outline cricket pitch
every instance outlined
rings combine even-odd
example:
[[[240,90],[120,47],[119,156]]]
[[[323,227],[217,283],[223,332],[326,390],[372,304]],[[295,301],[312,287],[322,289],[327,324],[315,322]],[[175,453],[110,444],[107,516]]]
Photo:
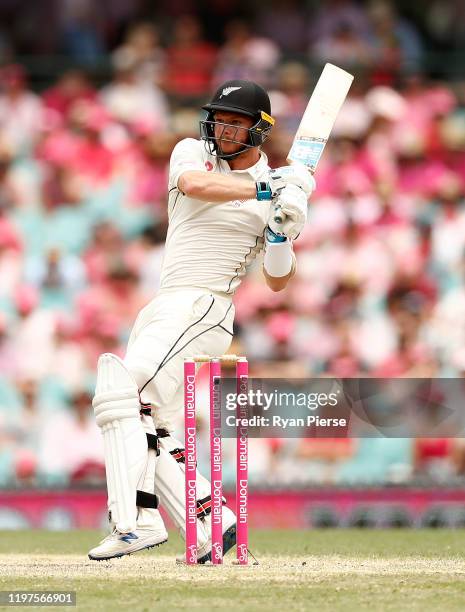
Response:
[[[438,610],[463,610],[465,598],[465,532],[448,530],[322,530],[318,531],[254,531],[251,535],[251,547],[260,562],[258,566],[233,566],[234,554],[226,555],[223,567],[207,566],[191,567],[175,565],[175,556],[183,550],[177,534],[170,534],[170,543],[159,548],[110,561],[97,562],[88,560],[86,553],[103,535],[98,532],[52,532],[34,531],[0,532],[0,590],[76,591],[78,610],[167,610],[171,606],[181,609],[262,610],[286,607],[288,611],[301,610]]]

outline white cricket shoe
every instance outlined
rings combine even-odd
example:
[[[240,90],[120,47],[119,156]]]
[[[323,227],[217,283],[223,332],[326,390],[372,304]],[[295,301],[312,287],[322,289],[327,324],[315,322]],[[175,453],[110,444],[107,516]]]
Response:
[[[236,543],[236,518],[234,514],[227,506],[223,506],[223,557]],[[212,546],[211,537],[211,515],[207,515],[204,519],[199,519],[204,521],[209,535],[208,540],[203,544],[199,544],[197,552],[198,564],[205,564],[211,562],[211,550]],[[181,565],[186,563],[186,557],[185,554],[176,558],[176,563]]]
[[[164,526],[157,529],[147,529],[137,528],[134,532],[122,533],[115,529],[112,533],[105,537],[98,546],[89,551],[88,556],[90,560],[104,560],[121,557],[141,550],[151,548],[165,543],[168,539],[168,535]]]

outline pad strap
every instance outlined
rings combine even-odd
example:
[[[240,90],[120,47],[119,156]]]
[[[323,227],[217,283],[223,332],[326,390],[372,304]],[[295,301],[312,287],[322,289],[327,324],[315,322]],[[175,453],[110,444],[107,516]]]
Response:
[[[209,495],[204,498],[197,501],[197,519],[203,518],[211,513],[211,496]],[[226,498],[222,497],[222,505],[226,505]]]
[[[156,495],[143,491],[137,489],[136,496],[136,504],[138,507],[151,508],[156,509],[158,506],[158,499]]]
[[[173,457],[178,463],[185,463],[185,449],[183,448],[176,448],[174,449],[169,451],[170,453]]]
[[[146,433],[148,448],[156,451],[156,453],[157,457],[160,453],[158,441],[158,436],[154,434],[148,433]]]
[[[202,518],[210,514],[211,512],[211,496],[208,496],[200,500],[197,500],[197,519]]]

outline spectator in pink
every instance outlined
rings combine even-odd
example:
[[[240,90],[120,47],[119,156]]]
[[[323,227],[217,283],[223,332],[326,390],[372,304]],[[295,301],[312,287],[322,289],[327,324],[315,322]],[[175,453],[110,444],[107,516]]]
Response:
[[[113,153],[104,141],[103,132],[110,122],[110,118],[105,108],[97,103],[81,101],[73,106],[71,117],[73,124],[79,135],[75,152],[75,156],[72,162],[72,168],[80,179],[84,179],[89,187],[106,184],[112,175],[114,159]]]
[[[121,262],[122,254],[124,250],[124,243],[119,229],[112,223],[108,221],[97,224],[94,228],[91,242],[83,256],[83,260],[85,264],[88,278],[92,285],[102,283],[107,279],[111,269]]]
[[[53,348],[53,337],[55,326],[55,312],[40,308],[40,295],[36,288],[29,285],[20,285],[14,291],[14,304],[16,308],[17,317],[13,325],[18,366],[17,377],[40,379],[47,375],[47,367]],[[40,356],[37,350],[40,346]]]
[[[63,73],[59,78],[55,85],[46,90],[42,95],[42,99],[46,109],[54,112],[62,120],[66,119],[71,109],[76,102],[83,101],[93,102],[96,98],[96,92],[84,71],[77,69],[72,69]]]
[[[21,279],[23,260],[23,238],[19,228],[9,215],[8,210],[13,208],[16,200],[16,194],[13,186],[8,179],[6,172],[6,161],[4,157],[0,155],[0,300],[9,299]]]
[[[100,469],[100,476],[104,475],[103,442],[99,430],[92,417],[91,400],[89,393],[84,390],[79,390],[73,394],[68,411],[62,411],[43,424],[42,433],[39,444],[39,470],[45,476],[51,478],[64,476],[68,481],[80,473],[82,479],[84,468],[91,474],[95,474],[96,469]]]
[[[14,154],[29,153],[35,144],[39,135],[43,113],[43,108],[40,98],[27,88],[27,80],[24,68],[17,64],[11,64],[0,69],[0,132],[4,141]]]

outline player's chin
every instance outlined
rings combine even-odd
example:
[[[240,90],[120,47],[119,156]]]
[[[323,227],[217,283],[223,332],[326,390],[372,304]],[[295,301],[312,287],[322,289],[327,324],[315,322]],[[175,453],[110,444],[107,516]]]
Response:
[[[219,143],[219,147],[220,153],[230,155],[238,152],[243,148],[242,144],[235,143],[227,141],[222,141]]]

